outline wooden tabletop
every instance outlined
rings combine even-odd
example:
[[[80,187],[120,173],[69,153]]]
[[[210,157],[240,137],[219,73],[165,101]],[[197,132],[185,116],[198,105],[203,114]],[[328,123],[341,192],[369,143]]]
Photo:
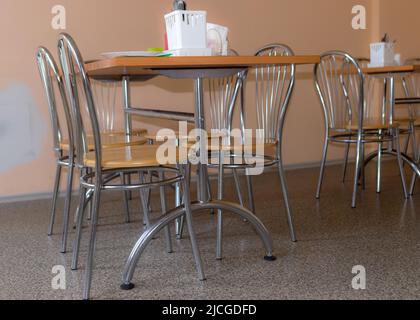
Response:
[[[375,67],[371,67],[363,68],[362,70],[364,73],[373,75],[376,74],[384,74],[401,73],[405,73],[420,72],[420,65],[403,65],[399,66],[393,66]]]
[[[320,62],[320,56],[309,55],[303,56],[262,56],[258,57],[252,56],[222,56],[200,57],[120,57],[95,61],[85,64],[86,71],[90,76],[95,77],[140,76],[156,75],[162,70],[172,70],[213,69],[228,69],[247,68],[268,65],[287,65],[294,64],[298,65],[309,64],[316,64]]]

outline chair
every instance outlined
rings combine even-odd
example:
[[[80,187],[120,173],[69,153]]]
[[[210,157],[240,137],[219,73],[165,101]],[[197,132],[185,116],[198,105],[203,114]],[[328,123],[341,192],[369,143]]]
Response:
[[[61,253],[65,253],[67,249],[68,228],[74,171],[76,153],[74,147],[74,130],[65,90],[62,79],[61,72],[49,50],[41,46],[37,52],[37,62],[40,74],[48,104],[51,117],[53,133],[54,149],[57,160],[57,165],[53,196],[51,215],[48,231],[50,237],[53,233],[53,229],[55,221],[56,209],[61,177],[62,168],[68,168],[68,178],[66,190],[63,228],[62,237]],[[117,131],[107,129],[107,127],[114,128],[114,116],[111,115],[103,98],[100,111],[108,126],[104,126],[101,129],[102,148],[108,148],[123,147],[129,145],[141,145],[146,143],[147,139],[143,136],[146,132],[143,130],[138,130],[135,134],[128,136]],[[92,134],[86,134],[85,138],[85,142],[89,150],[94,150],[94,140]],[[125,202],[126,222],[130,221],[128,205],[128,195],[124,194]],[[65,122],[60,116],[63,112],[65,116]],[[59,111],[58,105],[61,103],[62,107]],[[59,94],[59,100],[56,96],[57,90]],[[81,81],[78,77],[76,81]],[[76,169],[83,169],[79,167]]]
[[[45,47],[40,47],[37,52],[36,58],[40,74],[47,100],[51,119],[53,136],[53,145],[56,158],[56,172],[51,213],[48,231],[50,237],[53,233],[53,229],[55,221],[57,201],[60,185],[62,169],[66,168],[68,172],[65,200],[64,211],[61,252],[66,252],[66,247],[70,210],[75,159],[72,122],[70,112],[67,103],[67,99],[63,81],[58,68],[50,52]],[[62,104],[62,108],[61,112],[57,106],[60,100]],[[56,91],[58,90],[60,97],[57,102]],[[62,113],[64,113],[65,119],[59,119]],[[66,139],[66,143],[62,142]],[[63,147],[65,143],[66,147]]]
[[[183,159],[179,164],[180,170],[173,167],[160,165],[157,156],[158,146],[145,145],[103,149],[102,144],[98,119],[90,80],[85,72],[83,59],[73,39],[68,34],[60,34],[58,48],[66,86],[75,125],[75,146],[78,156],[75,161],[79,166],[91,169],[85,171],[80,181],[80,197],[77,215],[76,234],[73,250],[72,270],[77,269],[83,218],[87,201],[92,201],[92,217],[90,225],[90,238],[86,268],[85,283],[83,297],[89,299],[90,293],[95,245],[101,195],[103,191],[119,191],[146,190],[153,188],[159,188],[162,196],[162,214],[166,214],[165,201],[165,187],[179,183],[183,186],[185,214],[195,260],[200,279],[204,279],[200,254],[198,248],[193,227],[190,207],[189,188],[189,163]],[[140,174],[149,171],[158,172],[159,180],[148,182],[141,181],[137,184],[128,184],[123,180],[119,183],[113,179],[125,174]],[[94,151],[89,150],[86,144],[86,129],[90,125],[93,135]],[[170,231],[168,224],[166,224],[165,233],[168,247],[168,251],[172,251]],[[81,105],[87,105],[88,118],[82,118]],[[82,88],[78,87],[76,77],[81,76],[82,82]]]
[[[357,61],[347,53],[339,51],[330,51],[321,55],[321,62],[315,66],[314,71],[315,86],[324,112],[325,120],[325,137],[320,174],[317,190],[316,199],[320,198],[329,144],[334,143],[356,144],[356,160],[352,202],[352,208],[356,207],[358,183],[363,166],[364,152],[364,145],[368,143],[377,143],[382,150],[382,144],[388,142],[395,142],[398,162],[404,194],[407,198],[407,193],[399,142],[400,129],[398,123],[394,122],[390,124],[386,114],[382,112],[376,113],[373,107],[367,104],[365,97],[365,77]]]
[[[420,127],[420,119],[418,101],[416,105],[412,104],[408,104],[404,101],[400,102],[397,99],[396,106],[405,105],[407,108],[407,117],[403,118],[397,118],[396,122],[397,121],[406,125],[407,127],[407,134],[408,134],[405,147],[405,152],[407,155],[410,142],[411,142],[413,157],[417,163],[420,161],[420,155],[418,150],[416,133],[418,128]],[[402,79],[402,84],[404,92],[406,98],[416,98],[420,97],[419,76],[417,72]],[[410,65],[416,65],[420,64],[420,58],[414,58],[406,60],[405,64]],[[409,191],[411,195],[414,193],[415,184],[417,177],[414,173],[413,175]]]
[[[224,183],[223,178],[225,169],[233,169],[239,196],[240,192],[236,170],[248,170],[254,166],[248,163],[249,156],[260,157],[264,168],[277,166],[287,212],[287,217],[292,241],[296,242],[296,234],[291,210],[289,204],[285,177],[283,173],[281,148],[283,143],[280,138],[288,105],[293,91],[295,78],[295,65],[288,66],[263,66],[255,69],[256,79],[256,98],[255,109],[257,121],[257,128],[264,133],[264,139],[262,143],[256,140],[250,145],[246,145],[244,149],[236,147],[230,140],[231,136],[224,140],[222,151],[218,153],[219,159],[217,167],[219,168],[218,189],[218,198],[222,199],[224,195]],[[213,127],[230,132],[232,125],[233,104],[228,108],[223,108],[223,104],[219,103],[217,98],[213,100],[211,109],[213,113],[212,119]],[[295,54],[288,46],[280,44],[270,44],[257,51],[256,56],[284,56]],[[241,89],[240,117],[241,123],[241,137],[245,137],[246,114],[244,110],[244,83],[248,72],[238,75],[238,80],[242,86],[234,90]],[[217,255],[218,259],[222,259],[222,237],[223,225],[222,212],[218,210]],[[247,174],[248,196],[251,210],[255,212],[251,175]],[[227,87],[227,93],[232,91],[232,85]],[[220,94],[220,90],[214,90],[216,96]],[[264,154],[257,153],[262,149]]]

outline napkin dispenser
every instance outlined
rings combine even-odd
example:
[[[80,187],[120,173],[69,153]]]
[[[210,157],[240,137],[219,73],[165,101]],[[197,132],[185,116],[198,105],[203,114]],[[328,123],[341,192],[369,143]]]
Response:
[[[212,49],[212,55],[221,55],[225,56],[228,55],[228,47],[229,49],[228,37],[229,29],[226,27],[217,24],[207,23],[207,47]]]
[[[395,58],[395,43],[391,42],[379,42],[375,43],[370,43],[370,59],[371,61],[369,66],[374,67],[378,67],[394,65],[395,63],[394,56]]]

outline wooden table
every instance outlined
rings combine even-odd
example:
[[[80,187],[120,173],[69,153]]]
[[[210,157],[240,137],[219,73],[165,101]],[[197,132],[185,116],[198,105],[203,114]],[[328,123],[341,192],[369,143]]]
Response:
[[[396,103],[403,104],[407,103],[410,104],[420,103],[420,97],[411,97],[399,99],[395,99],[395,80],[398,78],[402,78],[420,72],[420,65],[402,65],[400,66],[395,66],[373,67],[363,68],[362,71],[367,75],[374,77],[383,78],[385,82],[385,100],[386,98],[386,92],[389,92],[388,103],[390,117],[389,122],[391,125],[394,121],[394,108]],[[420,158],[420,152],[417,152],[417,159],[411,159],[407,154],[402,154],[403,160],[411,167],[414,172],[409,194],[412,194],[414,190],[414,184],[417,176],[420,176],[420,169],[418,165]],[[375,151],[366,158],[365,163],[366,164],[378,156],[378,151]],[[396,155],[396,151],[391,148],[381,151],[385,154]]]
[[[315,64],[320,63],[320,56],[307,56],[233,56],[223,57],[219,56],[209,57],[123,57],[100,60],[88,63],[85,67],[86,71],[90,77],[100,80],[113,81],[122,81],[123,93],[123,102],[125,118],[125,129],[128,134],[131,130],[131,116],[135,114],[142,115],[142,111],[132,106],[130,99],[130,81],[145,81],[157,76],[164,76],[173,78],[194,79],[195,111],[193,115],[172,113],[172,119],[185,120],[193,120],[197,129],[205,129],[204,94],[203,79],[210,78],[224,77],[240,73],[250,68],[274,65],[294,65]],[[222,201],[211,201],[208,196],[207,181],[207,166],[202,164],[199,168],[198,181],[198,202],[193,204],[193,208],[216,209],[221,209],[235,213],[248,220],[258,232],[267,250],[266,258],[271,261],[274,257],[272,253],[272,242],[268,231],[257,217],[245,208]],[[129,283],[138,257],[142,249],[138,243],[134,248],[129,260],[124,277],[124,282]],[[293,216],[289,204],[287,185],[285,179],[282,182],[282,189],[287,211],[290,216]],[[235,91],[239,92],[243,81],[237,80]],[[281,174],[284,178],[283,162],[281,163]],[[293,240],[297,240],[293,230]],[[154,111],[159,113],[159,109]]]

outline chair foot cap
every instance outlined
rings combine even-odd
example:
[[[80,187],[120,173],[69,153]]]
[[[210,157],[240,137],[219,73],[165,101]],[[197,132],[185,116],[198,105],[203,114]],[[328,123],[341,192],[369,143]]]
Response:
[[[271,262],[276,260],[278,259],[274,256],[265,256],[264,259],[266,261],[270,261]]]
[[[127,291],[131,290],[135,288],[135,285],[131,283],[127,284],[123,284],[120,286],[121,290]]]

